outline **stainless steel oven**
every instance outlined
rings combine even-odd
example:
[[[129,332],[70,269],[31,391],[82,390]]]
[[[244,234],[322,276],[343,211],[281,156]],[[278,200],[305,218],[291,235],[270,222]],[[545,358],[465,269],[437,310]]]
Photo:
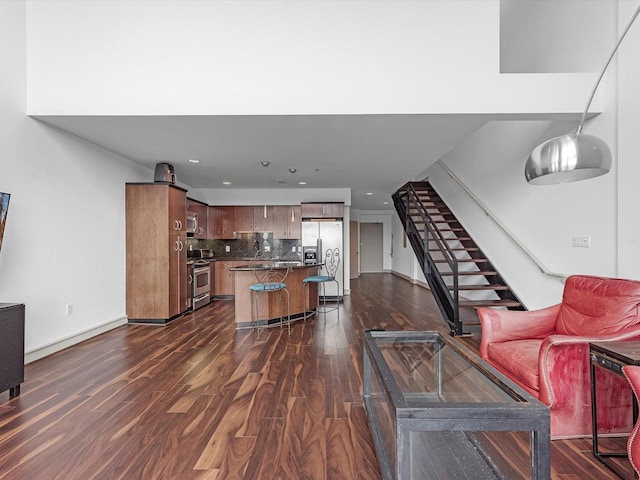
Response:
[[[210,275],[210,266],[208,261],[195,261],[192,266],[192,309],[195,310],[209,304],[210,300],[210,292],[211,288]]]

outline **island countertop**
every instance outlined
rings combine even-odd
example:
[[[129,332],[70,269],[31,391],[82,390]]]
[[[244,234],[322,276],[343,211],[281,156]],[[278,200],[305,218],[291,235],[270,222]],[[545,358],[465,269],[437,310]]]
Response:
[[[280,269],[284,269],[288,268],[292,269],[303,268],[316,268],[322,265],[317,263],[311,264],[304,264],[299,261],[276,261],[272,263],[267,261],[263,262],[258,262],[241,265],[229,268],[230,271],[250,271],[259,270]]]

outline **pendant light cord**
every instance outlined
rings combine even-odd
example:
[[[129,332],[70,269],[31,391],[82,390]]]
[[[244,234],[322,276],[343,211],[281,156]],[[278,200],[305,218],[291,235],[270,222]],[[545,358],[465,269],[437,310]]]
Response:
[[[640,12],[640,5],[636,10],[627,26],[620,37],[615,46],[604,66],[589,98],[584,111],[579,125],[576,131],[576,134],[580,134],[582,131],[583,125],[591,103],[595,95],[597,89],[609,65],[616,53],[622,41],[626,35],[631,26]]]

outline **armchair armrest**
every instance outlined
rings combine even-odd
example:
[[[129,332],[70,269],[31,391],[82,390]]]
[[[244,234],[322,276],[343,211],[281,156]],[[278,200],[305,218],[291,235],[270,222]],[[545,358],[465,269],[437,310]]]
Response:
[[[589,375],[588,369],[590,364],[589,355],[589,343],[596,342],[634,340],[640,339],[640,327],[636,327],[611,334],[587,336],[577,336],[554,334],[545,338],[540,349],[538,361],[538,371],[540,375],[540,400],[549,406],[554,405],[558,400],[567,396],[567,392],[576,392],[575,385],[581,383],[577,380],[582,376],[584,383]]]
[[[560,304],[534,311],[520,311],[498,310],[490,308],[478,308],[477,312],[479,317],[482,328],[480,346],[480,356],[486,361],[488,356],[487,348],[490,343],[524,339],[542,339],[554,333],[557,315],[560,308]]]

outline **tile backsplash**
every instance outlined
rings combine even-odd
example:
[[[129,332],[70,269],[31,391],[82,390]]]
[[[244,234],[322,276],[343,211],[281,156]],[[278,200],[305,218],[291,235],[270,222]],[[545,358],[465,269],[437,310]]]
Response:
[[[190,238],[187,239],[187,247],[189,250],[202,249],[210,249],[213,258],[250,258],[254,256],[259,249],[266,253],[268,252],[274,257],[287,260],[301,260],[302,252],[301,240],[297,239],[274,239],[272,233],[240,233],[236,239],[214,240],[209,239],[205,240]]]

